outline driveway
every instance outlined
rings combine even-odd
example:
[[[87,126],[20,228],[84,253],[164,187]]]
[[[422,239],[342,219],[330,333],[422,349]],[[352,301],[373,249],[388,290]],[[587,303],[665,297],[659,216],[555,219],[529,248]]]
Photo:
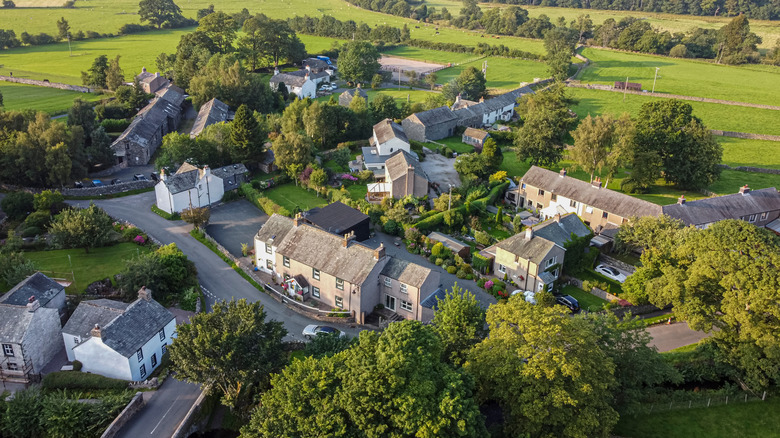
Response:
[[[425,159],[421,164],[422,168],[428,176],[430,181],[438,183],[442,191],[448,190],[448,185],[451,184],[455,187],[459,187],[461,183],[458,173],[454,168],[455,158],[447,158],[437,153],[426,153]]]
[[[263,224],[267,221],[268,216],[248,201],[243,199],[217,206],[212,210],[207,232],[233,255],[241,258],[241,244],[246,243],[252,249],[254,241],[254,237]]]
[[[678,322],[671,324],[656,325],[645,329],[653,337],[648,345],[657,347],[659,352],[669,351],[680,347],[696,343],[710,335],[703,332],[695,331],[689,328],[686,322]]]

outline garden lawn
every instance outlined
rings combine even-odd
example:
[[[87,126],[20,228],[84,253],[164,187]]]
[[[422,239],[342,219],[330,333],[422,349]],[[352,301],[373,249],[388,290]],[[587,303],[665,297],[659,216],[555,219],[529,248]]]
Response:
[[[334,43],[338,43],[342,44],[348,41],[342,40],[332,38],[300,34],[298,34],[299,39],[304,43],[306,50],[308,54],[314,55],[328,51],[332,47]]]
[[[780,135],[780,111],[756,108],[690,101],[683,101],[692,106],[694,115],[700,118],[708,128],[713,129],[760,134]],[[643,103],[667,100],[667,99],[649,96],[627,94],[624,102],[622,93],[601,90],[572,88],[567,91],[579,103],[571,108],[582,119],[589,114],[593,116],[607,113],[617,116],[626,111],[636,118]]]
[[[25,252],[24,256],[33,261],[38,269],[48,276],[70,280],[75,276],[75,282],[65,290],[70,294],[82,294],[90,283],[112,277],[125,268],[125,261],[150,251],[148,247],[126,242],[112,246],[92,249],[87,253],[82,249],[72,249],[47,251]]]
[[[775,415],[780,409],[780,397],[769,397],[763,402],[737,402],[715,407],[686,409],[677,410],[633,417],[622,416],[613,432],[617,435],[628,438],[654,438],[658,437],[673,438],[705,437],[710,438],[763,438],[777,435],[780,428],[780,415]]]
[[[363,184],[354,184],[346,188],[349,193],[350,193],[350,197],[354,200],[361,200],[365,198],[367,194],[367,185]]]
[[[33,110],[45,112],[51,115],[65,114],[71,107],[74,99],[79,98],[90,101],[95,101],[101,98],[99,95],[90,93],[83,93],[52,88],[6,82],[0,82],[0,93],[2,93],[4,106],[3,109],[7,111],[14,110]]]
[[[445,144],[449,148],[458,153],[458,154],[462,154],[474,152],[474,147],[468,144],[462,143],[462,136],[454,136],[443,139],[436,141],[439,143]]]
[[[780,68],[767,65],[750,65],[736,66],[718,65],[710,62],[672,58],[655,55],[628,53],[604,49],[586,48],[580,52],[591,61],[591,65],[582,71],[579,78],[583,82],[589,82],[613,85],[615,81],[641,82],[643,89],[651,90],[656,67],[660,67],[659,76],[655,88],[655,92],[773,105],[777,105],[780,100]]]
[[[601,283],[607,283],[607,292],[619,296],[623,293],[622,287],[620,283],[603,276],[591,270],[585,270],[575,275],[575,277],[581,280],[586,281],[586,280],[592,283],[596,282]]]
[[[314,192],[309,191],[292,183],[287,183],[262,192],[267,197],[279,205],[285,208],[291,212],[296,211],[296,207],[303,211],[316,207],[327,205],[327,199],[316,196]]]
[[[482,230],[490,235],[499,241],[509,238],[512,234],[511,232],[507,231],[496,226],[495,221],[495,215],[484,217],[480,217],[480,222]]]
[[[481,71],[483,61],[487,61],[488,65],[486,76],[486,84],[488,89],[505,90],[512,90],[520,87],[522,82],[532,82],[536,78],[545,78],[549,76],[546,64],[541,62],[526,60],[494,57],[485,58],[444,69],[437,72],[437,83],[444,84],[450,80],[455,78],[466,68],[472,66]]]
[[[582,310],[591,311],[600,311],[609,302],[571,285],[567,285],[563,287],[563,293],[571,296],[578,301]]]

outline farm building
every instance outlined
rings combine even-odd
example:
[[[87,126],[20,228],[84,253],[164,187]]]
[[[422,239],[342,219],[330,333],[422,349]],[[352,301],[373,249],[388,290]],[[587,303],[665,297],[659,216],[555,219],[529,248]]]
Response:
[[[473,146],[477,149],[481,151],[485,141],[490,137],[489,133],[483,130],[468,127],[464,132],[462,136],[462,142]]]
[[[229,113],[229,107],[224,103],[215,98],[214,98],[202,105],[196,118],[190,133],[190,137],[193,138],[197,137],[206,127],[210,125],[227,121]]]
[[[366,92],[360,87],[359,83],[355,89],[350,89],[345,91],[339,95],[339,105],[346,107],[349,107],[355,95],[359,95],[362,98],[368,101],[368,96]]]
[[[427,140],[437,140],[452,136],[457,125],[458,117],[446,106],[436,108],[413,114],[402,121],[403,128],[408,138],[412,140],[423,142]]]

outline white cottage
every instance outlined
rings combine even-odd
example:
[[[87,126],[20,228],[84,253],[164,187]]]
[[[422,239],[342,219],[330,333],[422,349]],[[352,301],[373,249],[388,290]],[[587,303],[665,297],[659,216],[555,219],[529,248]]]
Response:
[[[374,171],[376,173],[384,173],[385,163],[393,154],[400,150],[411,153],[409,141],[402,126],[389,119],[385,119],[373,126],[373,136],[369,139],[371,146],[362,148],[364,162],[366,169]]]
[[[226,191],[237,189],[245,180],[245,176],[248,172],[244,164],[236,164],[222,167],[212,170],[207,165],[200,169],[188,163],[184,163],[174,175],[166,175],[164,171],[160,171],[160,182],[155,186],[156,204],[158,208],[169,213],[179,212],[192,207],[203,207],[211,205],[220,201]]]
[[[81,302],[62,331],[67,354],[70,361],[78,360],[83,364],[82,371],[98,374],[108,377],[132,381],[141,381],[146,379],[159,364],[175,334],[176,322],[174,315],[151,298],[151,290],[143,288],[139,292],[139,298],[131,304],[105,299]]]
[[[309,72],[309,70],[303,70],[292,72],[280,73],[276,69],[270,81],[270,86],[272,90],[277,91],[280,84],[284,84],[288,91],[288,93],[297,95],[300,99],[316,97],[317,84],[321,82],[329,81],[330,77],[326,72],[315,74]]]

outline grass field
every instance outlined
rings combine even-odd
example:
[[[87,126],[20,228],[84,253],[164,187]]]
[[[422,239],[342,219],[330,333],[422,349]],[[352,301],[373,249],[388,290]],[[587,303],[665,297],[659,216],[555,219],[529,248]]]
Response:
[[[700,61],[677,59],[653,55],[634,54],[602,49],[584,48],[581,53],[592,61],[590,66],[583,70],[579,78],[584,82],[592,82],[612,85],[616,81],[625,81],[628,76],[629,82],[640,82],[644,89],[651,90],[656,67],[660,67],[659,76],[655,88],[656,92],[703,97],[761,104],[776,105],[780,102],[780,68],[766,65],[726,66]]]
[[[469,153],[474,151],[474,147],[470,145],[463,143],[461,136],[455,136],[442,139],[436,141],[439,143],[445,144],[451,149],[459,154]],[[435,146],[434,144],[429,144],[425,147],[430,147]]]
[[[112,276],[120,272],[125,266],[125,261],[138,255],[149,251],[148,247],[141,247],[133,243],[120,243],[113,246],[93,249],[88,253],[81,249],[74,249],[31,252],[25,252],[24,256],[33,261],[38,269],[49,276],[71,280],[75,277],[75,282],[66,289],[68,294],[82,293],[89,284]]]
[[[717,137],[718,141],[723,146],[723,163],[733,167],[743,166],[769,168],[776,169],[780,169],[780,142],[745,139],[740,139],[724,137]]]
[[[367,192],[368,186],[364,184],[354,184],[346,188],[350,194],[350,197],[355,200],[365,199]]]
[[[401,46],[381,52],[384,55],[402,57],[430,63],[442,64],[444,65],[450,63],[457,64],[475,59],[475,55],[468,53],[461,53],[445,52],[408,46]]]
[[[780,111],[756,108],[690,101],[684,101],[692,106],[694,115],[702,119],[706,126],[712,129],[763,134],[780,135]],[[566,91],[574,98],[578,100],[578,104],[571,108],[581,119],[589,114],[594,115],[609,113],[617,116],[625,111],[634,116],[638,114],[643,103],[665,99],[650,96],[626,94],[624,103],[622,94],[609,91],[591,89],[571,88]]]
[[[764,402],[739,402],[721,406],[678,410],[634,417],[621,417],[613,433],[628,438],[685,438],[696,437],[719,438],[755,438],[776,437],[780,428],[780,415],[769,413],[780,411],[780,398],[770,397]]]
[[[272,200],[279,205],[293,212],[297,207],[303,210],[308,210],[312,208],[322,206],[327,204],[327,200],[321,197],[317,197],[314,193],[307,190],[292,183],[278,186],[269,190],[264,191],[265,196]]]
[[[531,82],[536,78],[548,78],[547,67],[545,63],[532,61],[494,57],[488,57],[486,58],[441,70],[436,73],[438,77],[437,82],[443,84],[458,76],[462,70],[470,66],[475,67],[480,70],[485,59],[488,63],[488,67],[486,76],[488,88],[506,90],[510,90],[520,87],[521,82]]]
[[[346,42],[346,40],[341,40],[333,38],[322,37],[300,34],[298,34],[299,39],[303,42],[305,46],[308,53],[314,55],[319,54],[326,51],[330,49],[335,42],[342,43]]]
[[[82,93],[58,89],[5,82],[0,82],[0,93],[2,93],[4,104],[3,110],[22,110],[31,109],[45,112],[52,115],[65,114],[72,105],[73,100],[79,97],[85,100],[92,101],[99,100],[101,96],[96,94]]]
[[[581,310],[592,311],[598,311],[603,309],[603,307],[609,302],[571,285],[563,286],[562,292],[575,298],[579,302]]]

